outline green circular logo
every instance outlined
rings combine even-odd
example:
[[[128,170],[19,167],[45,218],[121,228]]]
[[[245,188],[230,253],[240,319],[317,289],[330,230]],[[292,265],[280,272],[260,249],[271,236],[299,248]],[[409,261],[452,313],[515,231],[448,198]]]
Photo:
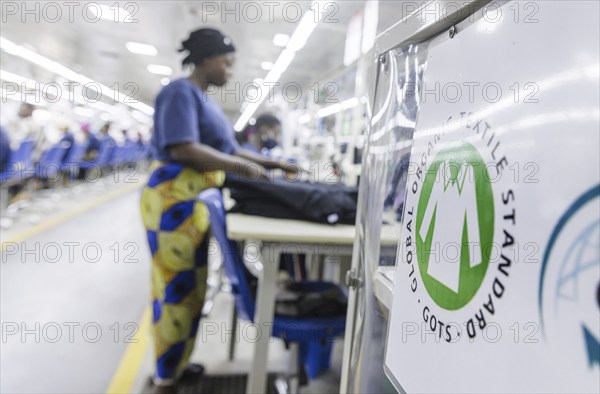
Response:
[[[474,146],[468,143],[462,143],[441,150],[436,156],[426,173],[419,199],[416,220],[416,248],[419,270],[426,290],[437,305],[448,310],[456,310],[467,304],[475,295],[484,279],[489,264],[494,232],[494,207],[493,194],[489,175],[484,161]]]

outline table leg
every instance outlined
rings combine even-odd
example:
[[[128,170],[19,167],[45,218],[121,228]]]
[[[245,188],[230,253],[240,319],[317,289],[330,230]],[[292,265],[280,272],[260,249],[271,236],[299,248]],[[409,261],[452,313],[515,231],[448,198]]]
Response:
[[[325,256],[320,254],[316,254],[310,253],[312,254],[307,254],[307,259],[310,255],[310,263],[309,268],[310,266],[309,272],[306,279],[313,281],[323,280],[324,266]]]
[[[281,250],[279,246],[265,243],[262,250],[261,259],[263,263],[263,269],[259,278],[256,307],[254,321],[258,330],[258,338],[255,344],[253,362],[249,375],[248,382],[246,389],[246,394],[261,394],[267,392],[266,387],[268,352],[268,348],[270,340],[272,323],[274,315],[274,309],[276,293],[276,282]]]
[[[318,272],[317,270],[318,274],[317,280],[322,281],[324,278],[325,260],[325,256],[323,255],[319,255],[317,256]]]

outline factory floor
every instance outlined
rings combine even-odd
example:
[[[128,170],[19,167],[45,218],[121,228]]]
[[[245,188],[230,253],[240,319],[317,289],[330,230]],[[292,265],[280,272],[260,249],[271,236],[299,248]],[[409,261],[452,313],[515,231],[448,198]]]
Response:
[[[0,393],[66,393],[143,392],[153,371],[153,355],[150,331],[150,257],[138,207],[139,198],[145,175],[141,174],[125,183],[123,179],[104,179],[96,184],[84,184],[36,194],[36,199],[11,216],[10,225],[0,231],[2,258],[0,266],[0,318],[2,326],[2,339],[0,357]],[[203,319],[192,361],[203,364],[207,375],[238,375],[247,373],[252,366],[254,327],[249,323],[241,321],[233,362],[228,358],[233,300],[230,294],[223,292],[216,295],[210,315]],[[302,393],[338,393],[343,344],[341,340],[334,345],[331,369],[301,388]],[[289,355],[282,341],[274,339],[270,346],[268,370],[275,373],[286,371]]]

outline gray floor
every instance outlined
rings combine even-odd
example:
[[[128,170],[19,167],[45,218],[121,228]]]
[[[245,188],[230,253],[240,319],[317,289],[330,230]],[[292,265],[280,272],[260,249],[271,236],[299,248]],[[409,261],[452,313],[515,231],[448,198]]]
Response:
[[[0,357],[0,391],[4,393],[42,392],[47,393],[98,393],[105,392],[126,347],[127,335],[132,334],[149,301],[149,258],[138,209],[139,193],[134,192],[78,216],[28,240],[4,247],[0,269],[0,318],[2,322],[2,339]]]
[[[102,393],[106,391],[128,344],[127,340],[134,331],[148,304],[150,277],[149,255],[138,209],[139,190],[122,196],[60,224],[36,236],[4,247],[0,265],[0,313],[2,340],[0,344],[0,393]],[[213,310],[208,318],[204,319],[192,360],[204,364],[209,374],[234,373],[247,373],[252,365],[253,339],[257,337],[249,323],[241,323],[234,361],[228,362],[228,344],[230,340],[232,297],[223,292],[217,296]],[[343,343],[334,344],[332,369],[301,389],[303,393],[338,393]],[[269,372],[286,371],[288,354],[280,340],[274,340],[270,347]],[[149,347],[132,391],[139,393],[153,370],[152,352]]]

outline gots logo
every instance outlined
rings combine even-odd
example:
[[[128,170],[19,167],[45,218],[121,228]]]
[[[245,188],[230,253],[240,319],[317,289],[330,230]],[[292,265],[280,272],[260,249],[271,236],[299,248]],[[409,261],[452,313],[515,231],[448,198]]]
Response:
[[[464,306],[475,296],[483,281],[489,264],[494,232],[494,199],[489,175],[484,161],[474,146],[468,143],[462,143],[441,150],[435,157],[427,172],[419,198],[416,220],[416,248],[420,274],[427,292],[437,305],[448,310],[456,310]]]

